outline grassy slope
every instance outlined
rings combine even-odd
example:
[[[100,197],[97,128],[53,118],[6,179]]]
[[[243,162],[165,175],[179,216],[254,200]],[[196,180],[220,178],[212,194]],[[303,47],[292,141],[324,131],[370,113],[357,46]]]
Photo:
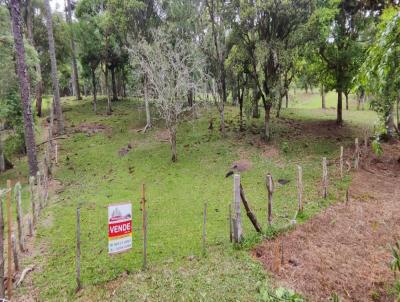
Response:
[[[289,151],[275,158],[263,158],[261,149],[249,143],[257,138],[232,131],[227,139],[222,140],[216,130],[210,134],[207,128],[208,112],[196,121],[183,123],[178,132],[178,148],[179,162],[175,164],[170,163],[169,145],[157,140],[157,128],[144,135],[133,130],[143,126],[145,117],[139,104],[133,100],[115,103],[113,116],[93,115],[89,101],[79,104],[70,101],[64,106],[70,109],[65,115],[69,126],[95,122],[110,126],[112,130],[112,136],[102,133],[90,136],[80,133],[73,134],[69,139],[61,141],[60,165],[56,176],[65,186],[65,191],[58,196],[54,204],[45,210],[44,215],[51,217],[38,230],[38,245],[46,246],[45,252],[34,260],[42,263],[42,270],[33,274],[34,284],[39,290],[42,300],[70,300],[75,298],[74,260],[75,256],[75,208],[81,204],[82,226],[82,279],[85,290],[79,293],[82,301],[105,299],[114,293],[113,300],[143,300],[147,297],[149,301],[224,301],[246,301],[255,300],[260,286],[265,284],[266,278],[258,264],[250,260],[246,250],[234,251],[228,241],[227,207],[232,197],[232,179],[225,179],[224,175],[233,161],[243,157],[252,161],[253,168],[242,175],[242,182],[249,200],[263,226],[266,226],[266,198],[264,180],[266,172],[271,172],[275,178],[286,178],[292,181],[287,186],[277,188],[274,198],[274,229],[280,229],[286,225],[295,213],[296,203],[295,170],[296,164],[301,164],[304,170],[305,196],[306,202],[304,220],[320,210],[328,202],[322,202],[318,189],[321,173],[320,162],[322,155],[332,159],[338,156],[339,143],[335,138],[299,137],[291,138],[287,123],[275,122],[273,128],[276,147],[280,149],[287,145]],[[134,248],[131,252],[112,257],[107,256],[107,204],[127,200],[133,201],[134,237]],[[139,205],[140,185],[143,181],[147,184],[149,213],[149,254],[150,272],[140,274],[141,260],[141,223]],[[283,112],[285,117],[308,120],[313,119],[334,119],[334,110],[287,109]],[[207,231],[209,250],[208,258],[201,258],[202,209],[205,201],[209,208]],[[341,198],[349,179],[339,181],[332,170],[331,188],[328,203]],[[358,123],[366,121],[371,125],[373,114],[367,111],[346,113],[344,117]],[[252,246],[258,239],[248,221],[245,217],[246,246]],[[124,157],[118,157],[118,150],[131,142],[134,150]],[[236,108],[228,108],[227,120],[237,120]],[[125,272],[135,272],[118,280],[121,282],[104,283],[118,277]],[[188,255],[196,255],[195,260],[189,262]],[[104,102],[98,112],[105,112]],[[352,137],[348,137],[348,141],[341,143],[350,144]],[[22,288],[19,294],[23,294],[27,289]],[[11,176],[9,172],[1,181]]]

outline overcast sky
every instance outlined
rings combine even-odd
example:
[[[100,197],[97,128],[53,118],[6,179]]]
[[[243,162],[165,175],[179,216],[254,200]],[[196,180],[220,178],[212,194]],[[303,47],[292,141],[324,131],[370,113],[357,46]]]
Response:
[[[52,11],[56,10],[61,12],[62,10],[63,12],[64,4],[64,0],[50,0],[50,3]]]

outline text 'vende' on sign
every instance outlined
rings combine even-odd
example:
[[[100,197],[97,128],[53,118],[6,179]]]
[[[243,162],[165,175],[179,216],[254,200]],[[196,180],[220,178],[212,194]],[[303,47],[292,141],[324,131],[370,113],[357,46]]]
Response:
[[[109,205],[108,210],[108,246],[109,254],[113,254],[123,252],[128,250],[132,248],[132,208],[131,203],[127,203],[123,204],[119,204]]]

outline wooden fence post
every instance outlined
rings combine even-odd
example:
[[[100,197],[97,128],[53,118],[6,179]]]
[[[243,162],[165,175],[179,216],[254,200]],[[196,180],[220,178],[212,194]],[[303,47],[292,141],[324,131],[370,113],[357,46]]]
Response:
[[[5,268],[4,251],[4,222],[3,207],[3,203],[4,197],[2,192],[0,192],[0,298],[4,299],[5,297],[4,275]]]
[[[272,202],[274,189],[274,185],[272,176],[269,172],[266,177],[266,185],[268,193],[268,208],[267,217],[269,226],[273,225],[272,224]]]
[[[357,170],[359,168],[360,152],[359,141],[357,137],[355,140],[355,146],[354,163],[354,168]]]
[[[243,237],[243,233],[241,215],[240,203],[241,199],[240,192],[240,175],[238,174],[234,174],[234,189],[233,187],[234,195],[234,217],[233,221],[234,233],[234,241],[235,243],[239,243],[242,241]]]
[[[340,176],[342,180],[343,178],[343,173],[344,157],[343,159],[344,155],[344,149],[342,145],[340,148],[340,160],[339,164],[340,168]]]
[[[300,214],[303,210],[303,179],[302,181],[303,177],[302,167],[299,164],[297,167],[298,172],[297,179],[298,198],[298,211]]]
[[[206,231],[207,213],[207,203],[204,203],[203,218],[203,227],[202,238],[203,256],[206,255]]]
[[[232,205],[230,202],[228,205],[228,215],[229,231],[229,237],[231,243],[233,240],[233,234],[232,217]]]
[[[12,244],[12,248],[13,254],[14,266],[15,272],[18,272],[19,270],[19,263],[17,250],[16,243],[15,235],[13,233],[11,238]]]
[[[29,180],[30,194],[30,198],[32,214],[32,218],[33,226],[37,225],[36,224],[36,206],[34,190],[34,183],[35,179],[32,175],[31,177],[30,175]]]
[[[146,184],[142,183],[141,201],[142,215],[142,222],[143,242],[143,262],[142,269],[145,270],[147,269],[147,219],[146,202],[145,189],[145,185]]]
[[[77,285],[76,289],[77,293],[81,288],[80,269],[80,257],[81,253],[80,242],[80,209],[81,208],[77,207],[76,214],[76,281]]]
[[[6,204],[7,210],[7,217],[8,235],[7,239],[8,249],[8,264],[7,287],[8,299],[11,300],[12,296],[12,275],[13,277],[12,270],[12,223],[11,202],[11,180],[7,180],[7,186],[8,190],[7,195],[7,200]]]
[[[323,157],[322,165],[323,169],[322,177],[323,191],[323,198],[327,199],[328,189],[328,176],[327,161],[326,157]]]
[[[33,236],[33,228],[32,221],[31,217],[28,216],[28,233],[29,231],[28,235],[31,237]]]
[[[42,185],[41,178],[41,174],[39,170],[36,175],[36,180],[37,184],[36,189],[36,199],[38,202],[38,206],[40,211],[42,209],[41,194],[41,189]]]
[[[141,201],[142,211],[142,220],[143,226],[142,224],[143,236],[143,264],[142,269],[145,270],[147,269],[147,227],[148,219],[146,205],[145,186],[144,182],[142,185],[142,197]]]
[[[18,182],[15,186],[16,207],[17,218],[18,238],[19,249],[22,253],[25,249],[24,248],[24,243],[23,224],[23,214],[21,206],[21,184]]]

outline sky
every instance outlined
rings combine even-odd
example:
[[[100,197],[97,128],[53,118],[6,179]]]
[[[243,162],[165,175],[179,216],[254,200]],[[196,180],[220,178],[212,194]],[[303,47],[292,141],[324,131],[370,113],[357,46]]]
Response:
[[[50,4],[52,11],[56,10],[60,12],[62,12],[64,7],[64,0],[50,0]]]

